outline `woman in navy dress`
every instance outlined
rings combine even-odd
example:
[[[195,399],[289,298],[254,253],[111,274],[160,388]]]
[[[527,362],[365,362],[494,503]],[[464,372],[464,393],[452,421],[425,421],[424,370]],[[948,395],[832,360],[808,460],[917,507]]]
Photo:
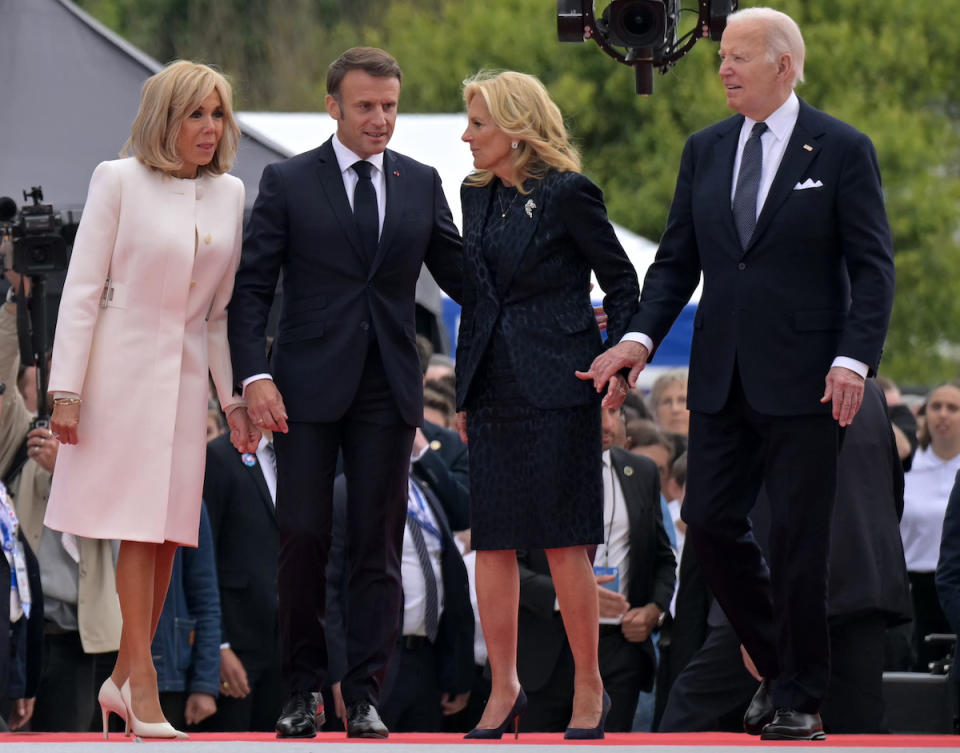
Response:
[[[568,737],[601,736],[607,704],[597,663],[598,613],[596,586],[587,547],[602,541],[601,401],[591,382],[579,380],[574,372],[586,370],[604,346],[589,297],[591,269],[604,289],[609,338],[617,343],[636,308],[639,292],[637,277],[608,220],[600,190],[580,173],[580,157],[569,141],[560,112],[538,80],[526,74],[505,72],[495,75],[481,74],[465,83],[468,125],[462,139],[470,145],[476,169],[462,186],[464,245],[464,299],[457,355],[458,428],[471,448],[471,544],[477,551],[477,596],[492,672],[491,698],[472,737],[498,737],[523,711],[526,700],[518,681],[516,665],[519,582],[516,548],[545,548],[576,667],[573,708]],[[619,376],[610,386],[606,401],[621,404],[627,388]]]

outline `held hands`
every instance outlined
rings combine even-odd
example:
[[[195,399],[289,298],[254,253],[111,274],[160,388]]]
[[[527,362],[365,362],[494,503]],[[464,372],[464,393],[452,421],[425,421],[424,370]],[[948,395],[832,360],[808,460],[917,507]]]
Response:
[[[583,381],[592,380],[597,392],[601,392],[614,375],[624,368],[631,368],[627,379],[630,389],[635,386],[639,374],[645,366],[650,353],[644,344],[633,341],[623,341],[605,351],[595,358],[588,371],[584,372],[576,371],[575,375]]]
[[[832,415],[842,428],[850,425],[860,408],[865,387],[865,379],[855,372],[843,367],[835,366],[830,369],[825,379],[825,391],[820,403],[832,402]]]
[[[220,695],[236,698],[243,698],[251,693],[246,671],[242,663],[231,648],[223,648],[220,652]]]
[[[252,382],[246,386],[244,393],[247,404],[247,411],[253,424],[261,430],[265,429],[275,432],[288,433],[287,414],[282,397],[274,382],[270,379],[264,378]]]
[[[81,404],[79,402],[71,404],[53,402],[54,406],[50,421],[50,429],[53,435],[63,444],[78,444],[78,429]]]
[[[247,409],[239,404],[228,411],[227,420],[230,430],[230,437],[231,443],[239,453],[252,453],[256,452],[261,436],[261,431],[251,422]]]
[[[619,409],[623,404],[628,393],[627,382],[621,374],[617,373],[609,380],[606,394],[602,401],[602,407],[607,408]]]

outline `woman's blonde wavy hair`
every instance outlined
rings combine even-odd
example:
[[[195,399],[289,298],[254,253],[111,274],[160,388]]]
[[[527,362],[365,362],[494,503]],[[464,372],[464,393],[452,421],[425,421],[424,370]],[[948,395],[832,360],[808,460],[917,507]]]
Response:
[[[558,107],[552,100],[543,84],[534,76],[513,71],[492,72],[482,71],[464,81],[463,95],[467,108],[476,96],[482,96],[495,125],[520,144],[514,151],[513,174],[511,181],[521,193],[528,193],[523,184],[529,178],[542,179],[549,169],[580,172],[581,164],[579,152],[571,142]],[[468,185],[487,186],[495,176],[489,170],[475,170],[467,179]]]
[[[228,171],[236,156],[241,132],[232,111],[232,89],[226,77],[208,65],[182,60],[171,63],[149,78],[143,85],[139,109],[131,129],[131,135],[120,154],[133,156],[147,166],[174,176],[184,165],[177,151],[177,140],[182,123],[214,90],[219,94],[223,115],[223,133],[210,164],[198,166],[198,176],[205,174],[218,175]]]

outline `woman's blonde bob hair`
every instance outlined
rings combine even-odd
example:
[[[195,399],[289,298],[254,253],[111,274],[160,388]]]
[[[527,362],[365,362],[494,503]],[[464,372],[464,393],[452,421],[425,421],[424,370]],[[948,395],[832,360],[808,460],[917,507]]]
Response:
[[[483,71],[464,81],[463,96],[468,108],[476,95],[482,97],[496,126],[519,144],[514,151],[513,176],[511,181],[521,193],[528,193],[523,184],[529,178],[542,179],[549,169],[578,172],[582,169],[579,152],[570,142],[560,110],[552,100],[543,84],[534,76],[512,71],[495,72]],[[466,179],[469,185],[487,186],[495,176],[489,170],[476,170]]]
[[[183,162],[177,151],[177,141],[182,123],[214,90],[219,94],[223,116],[223,133],[210,164],[198,166],[198,176],[205,174],[218,175],[228,171],[236,155],[241,131],[233,116],[231,86],[223,75],[209,66],[181,60],[171,63],[147,80],[142,87],[139,109],[131,129],[131,135],[120,154],[134,156],[146,166],[174,175],[183,167]]]

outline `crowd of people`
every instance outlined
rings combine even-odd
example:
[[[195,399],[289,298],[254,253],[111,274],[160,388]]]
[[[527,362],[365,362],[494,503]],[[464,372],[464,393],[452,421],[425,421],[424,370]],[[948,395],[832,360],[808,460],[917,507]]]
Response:
[[[465,132],[475,169],[462,185],[463,236],[455,228],[436,170],[387,149],[398,107],[403,71],[383,49],[352,47],[329,66],[325,104],[338,132],[319,148],[267,167],[244,230],[244,186],[229,174],[239,139],[229,82],[210,66],[177,61],[147,80],[124,159],[102,163],[94,173],[63,292],[50,370],[51,423],[34,425],[27,395],[17,389],[16,311],[29,286],[14,273],[0,321],[0,373],[11,377],[0,416],[1,525],[11,584],[8,645],[0,645],[8,727],[52,731],[128,728],[139,737],[182,738],[190,731],[273,731],[284,739],[338,728],[351,737],[384,738],[392,731],[457,731],[479,740],[527,731],[562,732],[566,739],[601,739],[606,731],[743,731],[772,740],[820,740],[829,732],[886,731],[883,669],[943,670],[949,660],[925,636],[959,629],[960,384],[939,385],[911,412],[893,383],[875,380],[893,297],[893,252],[871,140],[797,98],[806,53],[798,25],[779,11],[757,7],[730,14],[720,45],[720,78],[734,116],[689,138],[659,254],[641,286],[547,89],[528,73],[480,73],[464,82]],[[437,353],[415,327],[413,288],[423,265],[462,308],[456,359]],[[644,394],[635,383],[703,275],[689,370],[665,371]],[[591,270],[606,291],[601,310],[589,301]],[[278,289],[280,313],[275,338],[266,328]]]

